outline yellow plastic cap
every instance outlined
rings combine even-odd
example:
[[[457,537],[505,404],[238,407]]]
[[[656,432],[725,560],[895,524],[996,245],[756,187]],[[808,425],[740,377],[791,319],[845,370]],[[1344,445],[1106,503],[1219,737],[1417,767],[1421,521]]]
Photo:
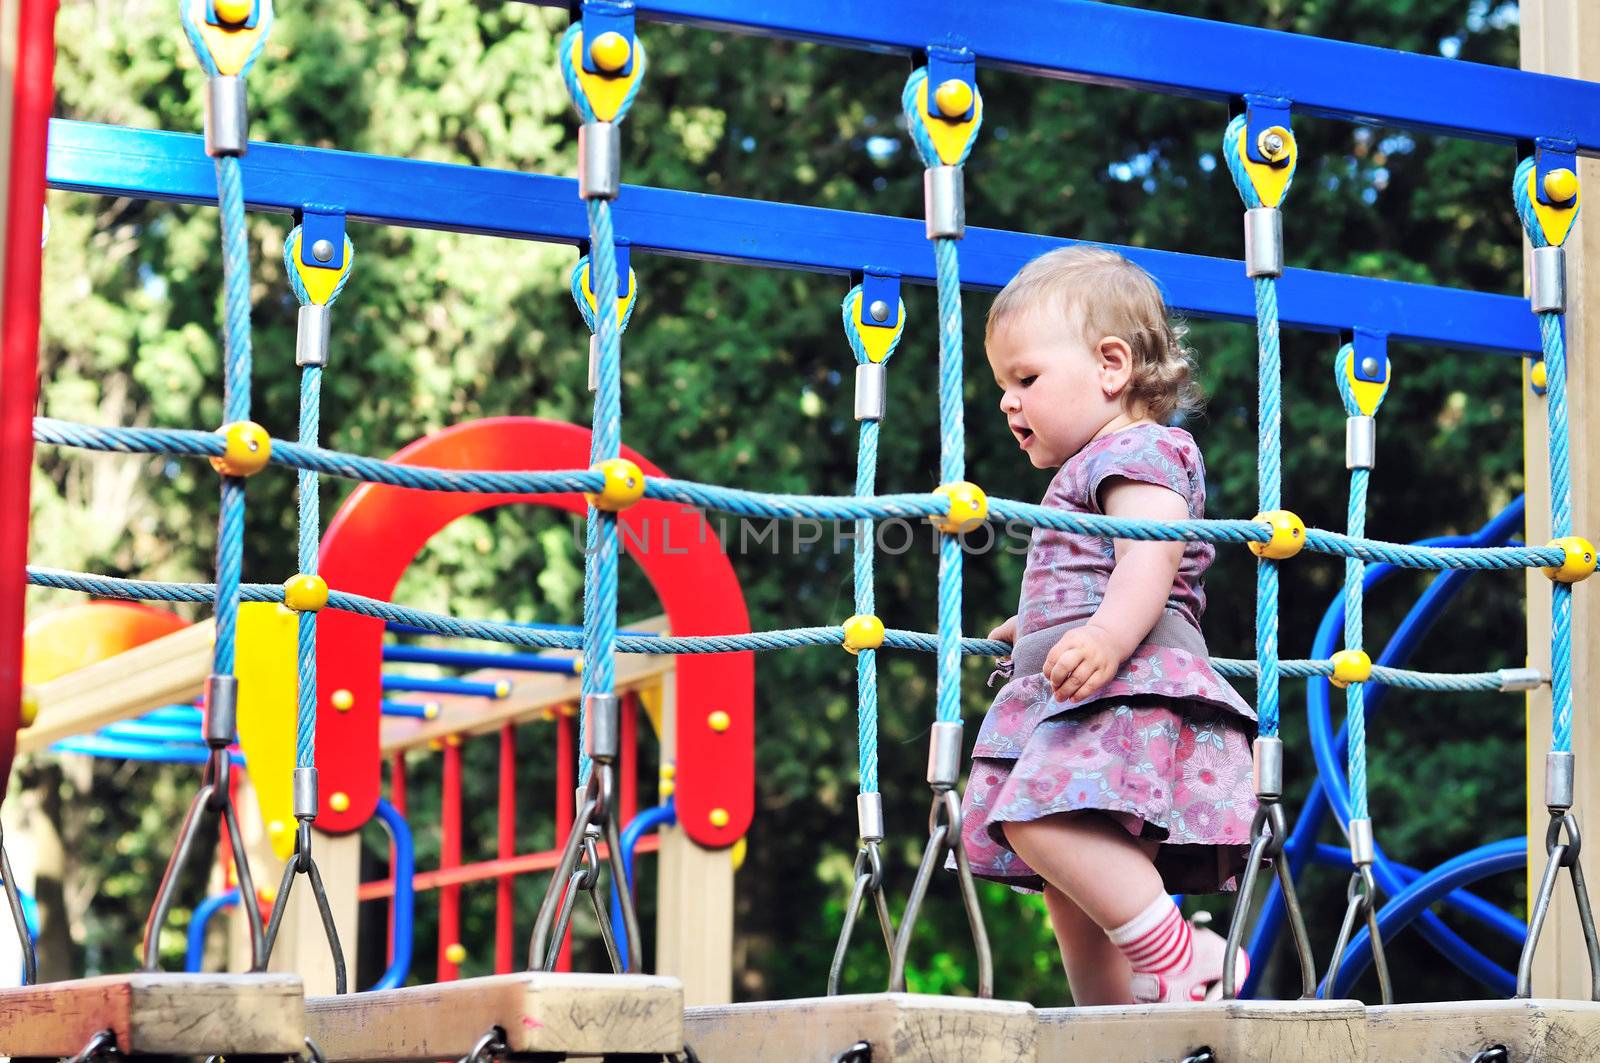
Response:
[[[24,687],[21,694],[19,726],[23,728],[29,727],[36,721],[38,714],[38,697],[30,687]]]
[[[254,475],[269,463],[271,451],[271,439],[265,429],[253,422],[243,421],[225,425],[217,431],[225,438],[225,449],[222,456],[209,459],[213,468],[224,475],[236,477],[246,477]]]
[[[238,25],[247,21],[254,10],[254,0],[214,0],[214,9],[220,22],[230,25]]]
[[[730,849],[730,861],[734,871],[740,870],[748,856],[748,836],[741,836]]]
[[[267,830],[270,835],[275,837],[283,835],[288,829],[286,823],[279,819],[274,819],[267,823]]]
[[[1348,687],[1351,683],[1364,682],[1370,679],[1372,668],[1371,658],[1363,651],[1346,649],[1334,653],[1331,659],[1333,666],[1333,675],[1329,678],[1333,684],[1341,688]]]
[[[445,958],[450,964],[459,965],[464,962],[467,956],[467,951],[461,943],[457,942],[447,946],[445,950]]]
[[[1547,368],[1543,359],[1533,362],[1529,372],[1530,381],[1533,387],[1542,389],[1547,387]]]
[[[933,492],[947,500],[947,512],[943,515],[930,518],[936,527],[942,532],[957,534],[972,530],[984,522],[988,516],[987,498],[982,489],[970,482],[963,481],[952,484],[941,485]]]
[[[1545,193],[1554,203],[1565,203],[1575,198],[1579,190],[1578,176],[1572,170],[1565,168],[1557,168],[1546,173],[1543,183]]]
[[[731,717],[726,711],[716,710],[707,715],[707,723],[711,730],[718,733],[726,732],[731,725]]]
[[[342,688],[334,691],[330,698],[330,702],[335,710],[345,712],[352,708],[354,704],[353,694],[350,690]]]
[[[947,119],[962,119],[973,106],[973,90],[968,83],[958,78],[951,78],[941,83],[935,90],[934,99],[935,105],[939,113]]]
[[[644,495],[645,481],[643,473],[636,464],[626,458],[612,458],[594,465],[591,470],[603,474],[603,487],[599,493],[586,493],[586,498],[599,509],[614,512],[625,510],[640,500]]]
[[[1274,510],[1258,514],[1253,520],[1267,524],[1271,531],[1271,539],[1265,542],[1248,542],[1248,548],[1258,557],[1280,560],[1295,556],[1305,546],[1306,532],[1304,522],[1295,514],[1286,510]]]
[[[298,612],[318,612],[327,604],[329,594],[326,582],[319,575],[300,573],[289,578],[284,584],[285,594],[284,604],[289,608]]]
[[[599,35],[589,46],[589,56],[599,69],[608,73],[615,73],[622,70],[627,64],[632,51],[630,43],[622,34],[614,31],[609,31]]]
[[[711,810],[708,817],[711,825],[716,828],[721,828],[726,827],[731,820],[731,816],[727,809],[719,807]]]
[[[1279,163],[1289,158],[1291,151],[1292,139],[1288,130],[1281,126],[1272,126],[1262,130],[1257,139],[1257,146],[1262,156],[1272,163]]]
[[[853,656],[863,649],[879,649],[884,641],[885,627],[877,616],[856,614],[848,618],[843,624],[843,647]]]
[[[1569,536],[1553,540],[1547,545],[1564,550],[1564,561],[1558,566],[1544,568],[1543,572],[1553,581],[1570,584],[1584,581],[1596,570],[1596,549],[1587,539],[1577,536]]]
[[[351,802],[349,796],[344,792],[338,791],[331,794],[329,798],[329,806],[334,812],[343,813],[349,809]]]

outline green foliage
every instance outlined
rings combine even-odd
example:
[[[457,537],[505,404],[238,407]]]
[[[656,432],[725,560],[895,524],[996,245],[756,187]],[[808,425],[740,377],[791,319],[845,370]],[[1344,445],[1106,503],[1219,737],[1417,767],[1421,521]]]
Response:
[[[584,329],[565,292],[570,249],[433,232],[355,226],[356,274],[338,305],[323,421],[327,445],[380,456],[448,423],[509,413],[588,423]],[[854,477],[850,355],[837,326],[842,279],[637,256],[642,299],[626,341],[623,437],[674,475],[771,491],[848,492]],[[545,173],[572,173],[576,134],[553,58],[557,17],[533,7],[450,0],[326,0],[315,15],[286,7],[250,82],[256,138]],[[911,217],[921,213],[920,173],[897,110],[905,62],[835,49],[651,24],[649,79],[624,129],[627,180],[668,187]],[[968,168],[972,224],[1237,258],[1239,201],[1219,157],[1222,105],[983,71],[988,120]],[[42,412],[90,422],[205,427],[220,419],[217,229],[214,210],[54,193],[46,275]],[[802,996],[821,990],[847,887],[854,832],[854,679],[851,659],[823,649],[762,656],[758,670],[758,811],[736,902],[740,997]],[[1515,159],[1501,148],[1299,118],[1302,169],[1285,210],[1290,261],[1301,266],[1502,292],[1517,286],[1521,242],[1505,188]],[[1371,496],[1372,533],[1397,540],[1472,529],[1521,491],[1520,374],[1513,359],[1399,346]],[[1507,699],[1393,696],[1372,729],[1372,802],[1381,842],[1415,866],[1522,829],[1521,714]],[[34,497],[34,563],[161,578],[207,578],[218,502],[205,465],[40,450]],[[97,765],[90,780],[49,782],[97,813],[75,828],[69,876],[101,885],[75,922],[90,970],[126,970],[192,771]],[[521,508],[465,519],[435,539],[400,586],[398,600],[470,615],[573,623],[581,613],[581,559],[568,521]],[[65,117],[198,131],[201,77],[168,4],[63,2],[58,106]],[[1467,60],[1516,62],[1515,8],[1482,2],[1194,0],[1183,12],[1436,54],[1448,38]],[[1286,335],[1286,503],[1318,526],[1342,527],[1345,491],[1331,336]],[[1192,424],[1209,462],[1212,516],[1255,512],[1254,335],[1246,324],[1197,322],[1193,331],[1210,410]],[[921,845],[927,800],[921,774],[933,692],[931,659],[894,653],[881,658],[890,895],[902,899]],[[894,361],[879,483],[882,491],[927,489],[937,483],[933,293],[909,290],[907,337]],[[793,548],[788,527],[780,549],[733,554],[755,629],[837,622],[852,610],[849,546]],[[276,435],[292,435],[297,381],[292,358],[294,305],[281,272],[286,217],[252,216],[257,416]],[[1487,575],[1420,652],[1421,667],[1465,670],[1523,663],[1521,581]],[[1016,459],[980,357],[985,294],[970,294],[967,307],[969,471],[992,495],[1037,498],[1048,479]],[[1039,901],[985,888],[1001,994],[1050,1004],[1066,999],[1059,963]],[[912,947],[914,988],[967,993],[975,973],[954,888],[941,878]],[[269,473],[252,481],[246,579],[279,580],[293,569],[293,478]],[[905,555],[879,557],[879,610],[894,626],[931,630],[935,622],[932,536]],[[1225,551],[1211,574],[1208,638],[1218,654],[1250,655],[1253,573],[1245,552]],[[1302,558],[1287,570],[1283,652],[1301,656],[1342,574],[1328,559]],[[542,729],[519,738],[523,849],[551,843],[552,744]],[[1023,559],[997,552],[968,565],[965,630],[982,633],[1013,610]],[[468,859],[493,855],[494,753],[487,739],[467,743]],[[1469,994],[1473,988],[1405,938],[1395,950],[1405,1000]],[[436,858],[436,763],[411,762],[420,867]],[[1317,944],[1325,954],[1342,908],[1344,874],[1316,870],[1307,882]],[[493,890],[464,891],[468,974],[489,969]],[[1424,584],[1402,577],[1375,595],[1367,629],[1383,639]],[[859,926],[847,986],[876,988],[887,968],[871,922]],[[1285,684],[1291,781],[1312,777],[1295,684]],[[631,567],[623,581],[623,617],[657,611],[648,583]],[[975,720],[986,705],[983,662],[968,663],[966,709]],[[525,934],[543,882],[518,883],[517,934]],[[1522,903],[1522,882],[1500,879],[1482,887],[1498,903]],[[432,903],[423,898],[417,955],[431,954]],[[381,942],[364,942],[365,971],[381,966]],[[351,485],[328,483],[324,506],[337,505]],[[70,599],[35,591],[35,611]]]

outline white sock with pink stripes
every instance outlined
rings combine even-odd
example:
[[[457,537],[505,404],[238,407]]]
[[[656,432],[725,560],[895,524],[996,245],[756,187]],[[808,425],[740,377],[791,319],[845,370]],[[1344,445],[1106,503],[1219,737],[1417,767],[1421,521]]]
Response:
[[[1107,931],[1110,941],[1119,948],[1129,961],[1135,974],[1151,974],[1166,975],[1185,969],[1190,965],[1193,953],[1191,928],[1169,895],[1161,893],[1142,912],[1124,925]]]

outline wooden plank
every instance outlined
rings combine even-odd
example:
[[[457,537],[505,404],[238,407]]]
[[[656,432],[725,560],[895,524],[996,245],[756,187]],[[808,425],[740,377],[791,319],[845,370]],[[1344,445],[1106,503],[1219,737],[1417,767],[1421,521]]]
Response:
[[[278,974],[238,975],[140,973],[100,977],[0,991],[0,1055],[19,1057],[59,1057],[77,1054],[98,1031],[111,1029],[123,1054],[187,1056],[269,1054],[282,1056],[301,1053],[305,1031],[304,999],[299,978]]]
[[[33,752],[70,735],[82,734],[165,705],[189,702],[202,694],[204,682],[212,667],[213,622],[208,619],[116,656],[62,676],[35,688],[40,713],[32,726],[18,733],[18,753]]]
[[[1506,1048],[1512,1063],[1584,1063],[1600,1058],[1600,1004],[1584,1001],[1536,999],[1449,1002],[1368,1007],[1368,1060],[1372,1063],[1412,1060],[1471,1060],[1478,1052],[1500,1045]]]
[[[1354,1061],[1366,1059],[1366,1029],[1363,1005],[1356,1001],[1261,1001],[1040,1009],[1038,1015],[1040,1061],[1092,1059],[1100,1063],[1177,1063],[1207,1046],[1217,1060],[1229,1063],[1279,1063],[1286,1060]]]
[[[1595,353],[1600,334],[1600,267],[1590,271],[1585,264],[1600,264],[1600,227],[1585,221],[1581,212],[1567,243],[1568,309],[1567,315],[1569,398],[1574,532],[1600,539],[1600,378]],[[1521,63],[1524,69],[1600,81],[1600,7],[1591,0],[1521,0]],[[1582,827],[1592,829],[1600,820],[1600,772],[1593,768],[1600,753],[1600,718],[1590,710],[1596,678],[1595,632],[1600,630],[1600,599],[1593,582],[1574,588],[1574,711],[1573,748],[1577,762],[1575,811]],[[1570,886],[1562,880],[1537,952],[1533,988],[1537,995],[1585,1000],[1590,996],[1589,974]],[[1529,893],[1534,893],[1545,864],[1544,840],[1549,818],[1544,806],[1545,755],[1550,740],[1550,702],[1548,686],[1528,697],[1526,777]],[[1528,542],[1543,543],[1550,539],[1546,401],[1524,388],[1524,438],[1527,499],[1526,534]],[[1527,574],[1529,664],[1549,673],[1550,582],[1536,569]],[[1582,186],[1592,194],[1600,190],[1600,160],[1579,159]]]
[[[683,1050],[682,990],[674,979],[629,975],[521,973],[341,996],[311,998],[306,1002],[308,1032],[328,1060],[434,1060],[463,1058],[485,1032],[496,1026],[504,1031],[510,1053],[567,1053],[577,1055],[674,1053]]]
[[[1034,1060],[1099,1059],[1098,1054],[1078,1058],[1039,1054],[1034,1009],[1026,1003],[908,994],[873,994],[690,1008],[684,1016],[686,1039],[703,1063],[747,1063],[754,1060],[793,1061],[826,1061],[862,1040],[872,1045],[872,1063],[1026,1063]]]

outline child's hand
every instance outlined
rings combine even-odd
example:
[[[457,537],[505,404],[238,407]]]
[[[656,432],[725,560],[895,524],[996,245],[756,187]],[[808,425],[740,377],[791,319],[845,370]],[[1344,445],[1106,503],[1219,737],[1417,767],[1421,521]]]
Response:
[[[1017,623],[1018,617],[1014,616],[990,631],[986,637],[990,640],[997,640],[1015,644],[1016,639]]]
[[[1114,678],[1125,656],[1110,633],[1092,623],[1068,630],[1048,653],[1042,672],[1050,680],[1057,701],[1080,700],[1092,696]]]

